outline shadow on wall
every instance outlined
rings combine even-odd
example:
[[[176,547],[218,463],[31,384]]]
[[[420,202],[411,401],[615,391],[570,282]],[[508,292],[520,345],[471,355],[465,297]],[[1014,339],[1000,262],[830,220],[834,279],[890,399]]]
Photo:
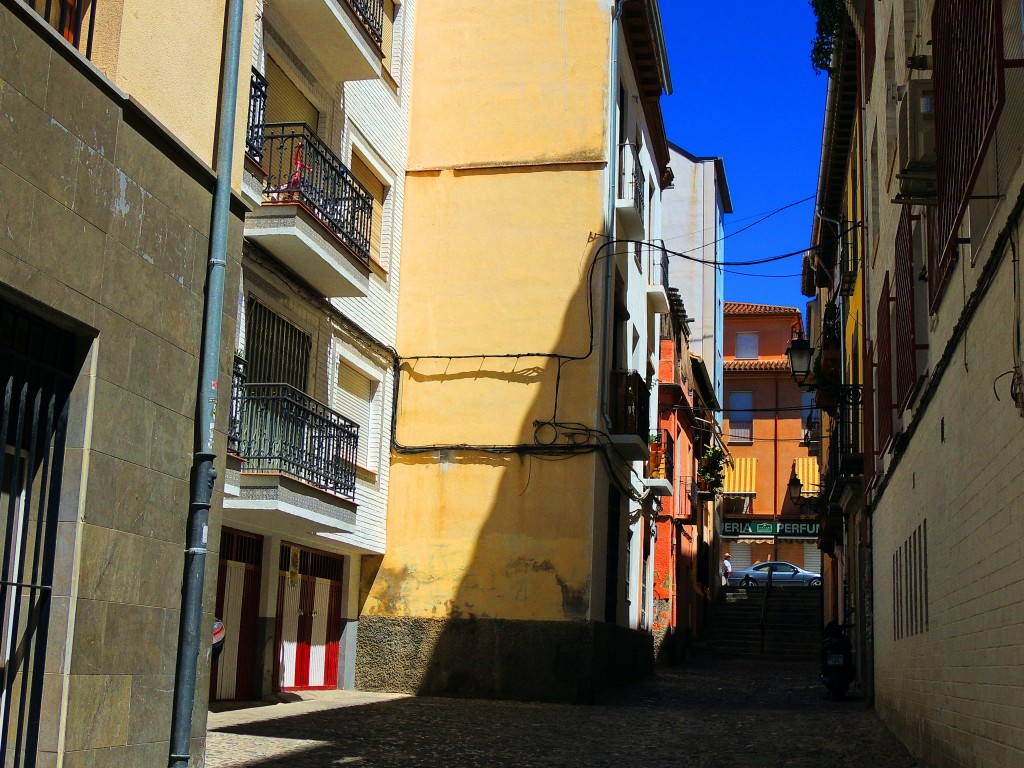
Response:
[[[445,446],[420,453],[392,453],[387,555],[363,560],[356,682],[358,689],[472,697],[589,702],[608,689],[654,671],[651,636],[604,622],[608,478],[602,457],[592,449],[547,456],[517,448],[501,453]],[[564,289],[564,295],[533,307],[533,313],[552,313],[533,325],[537,338],[550,339],[550,328],[562,328],[557,340],[531,341],[530,334],[503,327],[487,328],[489,318],[474,318],[482,338],[490,338],[494,355],[542,349],[569,355],[586,355],[593,326],[597,335],[589,358],[564,363],[542,358],[415,361],[403,367],[398,441],[436,443],[443,439],[465,444],[522,444],[534,449],[598,440],[588,431],[598,427],[600,315],[590,324],[587,295],[590,264],[601,251],[596,240],[585,248],[581,263],[547,270],[545,296]],[[627,507],[624,503],[618,518],[620,604],[625,607]],[[599,257],[592,278],[597,314],[604,288],[603,260]],[[616,259],[629,265],[624,247]],[[511,412],[519,425],[507,423]],[[487,285],[475,286],[486,295]]]

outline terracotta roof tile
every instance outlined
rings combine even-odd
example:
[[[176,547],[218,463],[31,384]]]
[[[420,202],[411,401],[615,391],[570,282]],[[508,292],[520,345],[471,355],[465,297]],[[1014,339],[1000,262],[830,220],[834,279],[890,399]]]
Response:
[[[785,315],[800,314],[799,308],[771,305],[736,302],[727,302],[724,303],[724,311],[726,315]]]
[[[760,359],[732,359],[724,361],[724,370],[732,372],[740,371],[761,372],[778,372],[789,373],[789,364],[787,358],[762,358]]]

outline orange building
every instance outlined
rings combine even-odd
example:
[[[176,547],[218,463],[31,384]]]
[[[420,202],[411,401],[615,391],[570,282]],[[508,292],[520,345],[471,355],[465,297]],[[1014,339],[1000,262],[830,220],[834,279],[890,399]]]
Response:
[[[688,318],[678,291],[669,287],[670,313],[661,315],[658,385],[658,431],[651,445],[648,487],[659,499],[656,525],[652,627],[658,661],[672,661],[678,658],[703,623],[705,609],[713,597],[713,575],[716,570],[709,555],[711,547],[712,498],[698,493],[696,484],[697,460],[707,445],[721,440],[707,416],[718,408],[712,380],[702,358],[690,352]]]
[[[819,524],[810,508],[794,504],[789,498],[787,486],[794,471],[801,480],[805,497],[817,495],[819,480],[816,455],[819,443],[818,418],[809,393],[802,392],[791,376],[785,351],[802,321],[799,309],[769,305],[726,302],[724,329],[724,433],[733,460],[725,475],[721,524],[720,557],[728,550],[734,570],[771,559],[784,560],[813,571],[820,571],[820,553],[816,544]]]

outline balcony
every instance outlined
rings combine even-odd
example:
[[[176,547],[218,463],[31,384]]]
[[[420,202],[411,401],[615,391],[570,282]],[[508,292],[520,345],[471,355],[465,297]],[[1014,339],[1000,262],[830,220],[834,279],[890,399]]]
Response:
[[[669,283],[669,257],[663,244],[659,247],[655,248],[650,279],[647,289],[647,299],[648,309],[651,313],[666,314],[670,311],[670,306],[668,293]]]
[[[254,152],[258,141],[262,140],[258,161],[265,175],[262,188],[262,205],[245,218],[245,236],[270,252],[301,278],[327,297],[364,296],[368,292],[372,211],[373,199],[341,161],[309,126],[302,123],[257,124],[249,126],[247,151]],[[259,92],[254,90],[250,100],[250,116],[259,116]]]
[[[95,22],[96,2],[68,0],[25,0],[26,4],[39,14],[45,21],[78,50],[84,54],[87,59],[91,59]]]
[[[381,76],[383,55],[381,48],[384,13],[383,0],[288,0],[288,3],[267,3],[264,12],[271,26],[280,31],[294,50],[302,52],[302,57],[314,59],[334,82],[373,79]]]
[[[649,458],[648,442],[650,431],[650,394],[645,380],[638,372],[619,370],[611,373],[611,411],[612,423],[609,437],[613,450],[629,461],[643,461]]]
[[[295,388],[285,384],[245,383],[245,362],[236,358],[229,418],[228,452],[242,461],[237,477],[232,478],[230,465],[226,486],[225,509],[236,510],[251,523],[254,517],[263,516],[261,522],[284,534],[316,528],[334,532],[352,530],[355,520],[356,463],[359,426]]]
[[[616,211],[619,228],[618,235],[620,239],[643,239],[644,234],[645,198],[645,179],[638,149],[634,144],[626,143],[619,146],[619,176],[616,205]]]
[[[674,457],[675,449],[674,440],[665,432],[660,436],[658,441],[650,443],[649,472],[645,484],[651,491],[653,495],[665,497],[673,495],[674,489],[673,485],[675,478]]]
[[[862,436],[863,416],[862,405],[858,398],[850,398],[840,403],[837,415],[832,421],[829,429],[827,472],[825,483],[829,498],[835,499],[834,494],[849,484],[859,481],[863,473],[864,463]]]

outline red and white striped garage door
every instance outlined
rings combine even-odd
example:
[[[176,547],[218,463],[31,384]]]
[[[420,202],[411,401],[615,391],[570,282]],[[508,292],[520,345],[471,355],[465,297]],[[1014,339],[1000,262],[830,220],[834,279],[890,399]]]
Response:
[[[257,535],[224,528],[222,532],[216,600],[216,614],[225,626],[225,642],[221,657],[214,663],[211,675],[211,699],[249,699],[258,697],[255,676],[255,660],[263,538]]]
[[[277,641],[275,659],[275,678],[279,690],[332,689],[337,687],[339,644],[342,624],[343,570],[344,558],[286,544],[282,545],[277,610]]]

